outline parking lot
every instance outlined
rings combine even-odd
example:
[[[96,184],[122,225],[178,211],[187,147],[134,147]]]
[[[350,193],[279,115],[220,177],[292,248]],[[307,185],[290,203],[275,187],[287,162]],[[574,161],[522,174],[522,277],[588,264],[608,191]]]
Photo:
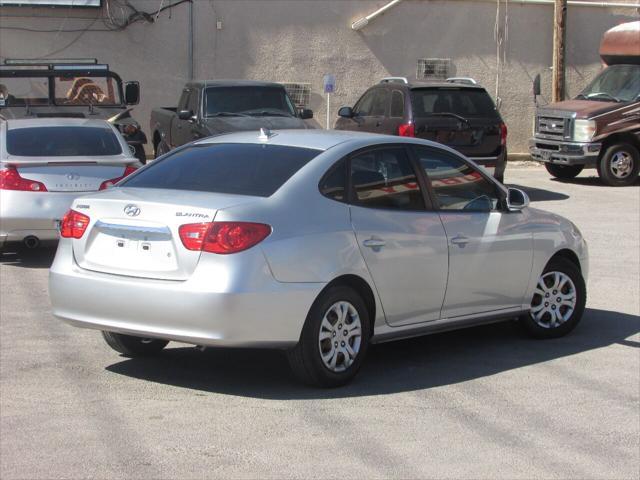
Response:
[[[511,322],[374,346],[361,373],[351,385],[331,391],[303,387],[293,379],[284,356],[274,351],[200,350],[174,343],[158,358],[132,360],[114,354],[97,332],[72,328],[52,318],[47,290],[47,269],[55,252],[48,250],[3,254],[0,267],[0,356],[1,478],[253,478],[258,477],[369,478],[393,477],[408,478],[637,478],[640,472],[640,297],[640,187],[606,188],[590,169],[568,183],[552,180],[543,168],[526,164],[509,165],[504,182],[527,190],[534,206],[571,218],[589,242],[591,262],[586,315],[574,333],[554,341],[535,341],[522,336]]]

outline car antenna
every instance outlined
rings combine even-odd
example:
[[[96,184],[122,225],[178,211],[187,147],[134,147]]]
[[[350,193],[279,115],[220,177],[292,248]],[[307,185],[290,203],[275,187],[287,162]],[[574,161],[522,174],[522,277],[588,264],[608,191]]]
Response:
[[[274,134],[270,129],[265,127],[261,127],[258,139],[262,141],[268,141],[271,137],[275,136],[275,132]]]

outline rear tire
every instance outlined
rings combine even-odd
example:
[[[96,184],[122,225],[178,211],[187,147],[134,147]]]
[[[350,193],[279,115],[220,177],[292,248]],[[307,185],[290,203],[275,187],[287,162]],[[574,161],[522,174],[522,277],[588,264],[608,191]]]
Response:
[[[298,345],[287,353],[289,362],[294,373],[304,383],[320,387],[337,387],[348,383],[358,373],[368,349],[371,331],[368,311],[360,295],[349,287],[339,286],[328,289],[318,297],[311,308],[304,325]]]
[[[632,145],[627,143],[623,143],[615,145],[609,146],[599,160],[598,169],[598,173],[604,183],[610,186],[629,186],[636,182],[640,169],[640,154],[636,148]]]
[[[520,317],[520,324],[530,336],[541,339],[554,338],[566,335],[577,326],[584,312],[586,301],[586,287],[580,269],[572,262],[563,258],[557,258],[550,261],[543,271],[536,287],[530,312]]]
[[[549,163],[545,163],[545,167],[550,174],[554,177],[560,179],[569,179],[574,178],[584,169],[584,165],[579,165],[569,166],[553,164]]]
[[[169,342],[165,340],[146,338],[128,335],[112,332],[103,331],[102,335],[107,344],[113,349],[127,357],[139,357],[156,355],[165,348]]]

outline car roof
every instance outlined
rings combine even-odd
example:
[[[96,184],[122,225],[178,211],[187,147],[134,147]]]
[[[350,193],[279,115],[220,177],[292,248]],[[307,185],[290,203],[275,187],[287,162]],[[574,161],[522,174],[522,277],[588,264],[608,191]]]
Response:
[[[206,138],[193,143],[193,145],[207,145],[227,143],[261,144],[287,146],[325,151],[338,145],[350,144],[356,148],[388,143],[407,143],[436,146],[448,150],[452,150],[447,147],[431,141],[407,137],[341,130],[334,130],[312,129],[307,130],[293,129],[291,130],[272,130],[272,135],[266,140],[260,137],[260,130],[254,130],[224,134]]]
[[[409,89],[430,88],[445,88],[466,89],[485,90],[484,86],[477,84],[471,84],[452,82],[432,82],[417,82],[408,84]]]
[[[190,82],[186,86],[196,86],[200,87],[204,86],[209,87],[273,87],[284,88],[282,84],[272,82],[249,80],[225,79],[220,79],[216,80],[201,80]]]
[[[43,127],[83,127],[106,128],[110,128],[110,124],[106,120],[77,118],[67,118],[53,117],[51,118],[32,118],[10,119],[6,120],[7,128],[8,130],[24,128]]]

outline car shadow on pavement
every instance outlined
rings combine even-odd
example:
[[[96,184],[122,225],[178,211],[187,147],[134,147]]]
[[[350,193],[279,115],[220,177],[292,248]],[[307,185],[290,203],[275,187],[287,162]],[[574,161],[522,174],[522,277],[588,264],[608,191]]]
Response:
[[[125,359],[107,367],[108,371],[140,380],[155,382],[202,392],[281,400],[342,398],[395,393],[420,390],[463,382],[572,355],[613,344],[619,344],[629,348],[640,348],[640,341],[628,338],[640,331],[640,323],[637,316],[604,310],[587,309],[580,325],[567,337],[544,341],[531,339],[522,335],[513,321],[372,346],[360,373],[351,384],[337,389],[321,389],[308,387],[297,382],[291,374],[283,352],[266,350],[230,349],[208,349],[203,352],[193,347],[169,348],[156,358]]]
[[[570,198],[570,196],[563,193],[537,188],[515,184],[506,184],[507,187],[512,187],[520,189],[524,191],[529,197],[531,202],[548,201],[554,201],[565,200]]]
[[[33,249],[27,249],[23,247],[6,247],[6,250],[0,253],[0,264],[28,268],[48,268],[52,265],[55,255],[57,246],[53,245]]]

